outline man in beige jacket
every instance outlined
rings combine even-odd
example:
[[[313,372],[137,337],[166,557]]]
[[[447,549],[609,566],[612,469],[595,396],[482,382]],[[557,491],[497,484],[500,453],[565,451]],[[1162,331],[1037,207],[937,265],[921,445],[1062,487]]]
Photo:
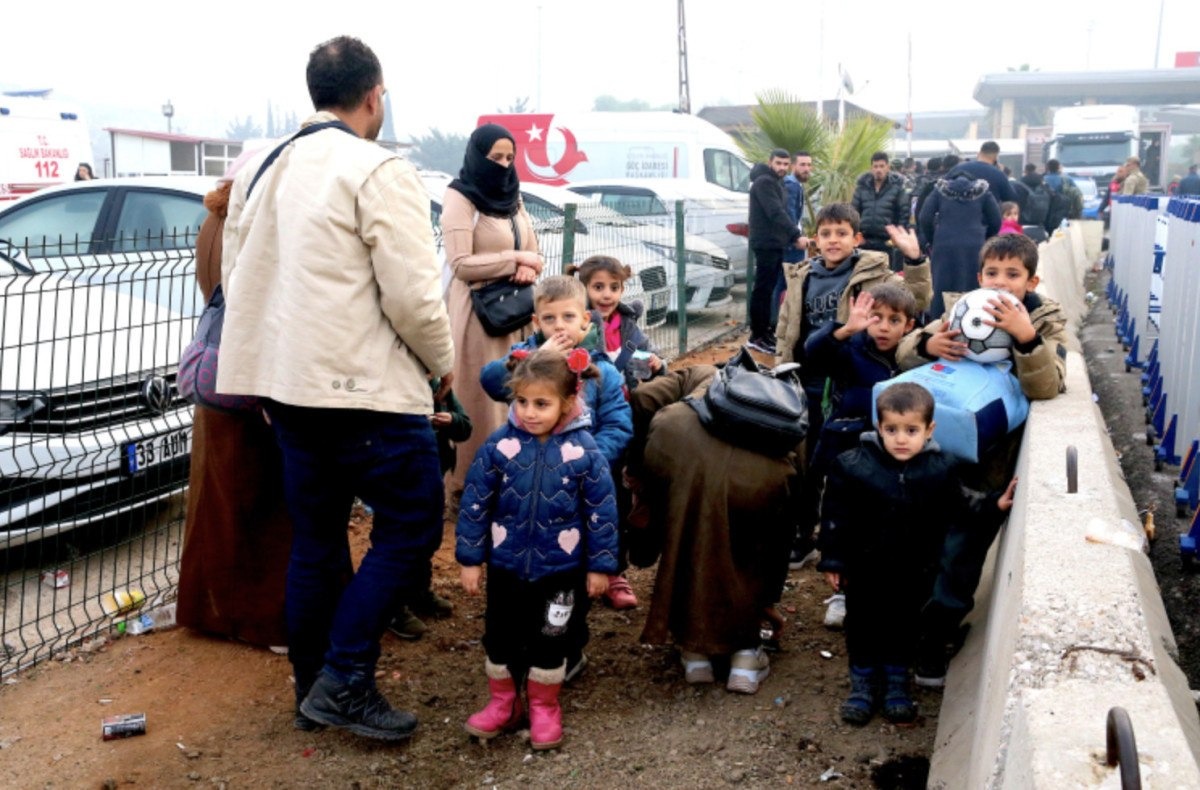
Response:
[[[1121,195],[1133,195],[1144,194],[1148,192],[1149,183],[1147,178],[1142,172],[1140,158],[1136,156],[1131,156],[1126,161],[1125,165],[1126,173],[1121,190]]]
[[[337,726],[377,739],[396,740],[409,736],[417,724],[412,714],[393,709],[375,687],[374,674],[382,634],[403,597],[428,588],[430,559],[441,539],[442,487],[435,437],[428,420],[433,411],[430,373],[449,385],[454,353],[430,222],[428,198],[412,166],[372,142],[383,124],[385,88],[378,58],[359,40],[342,36],[318,46],[310,56],[306,77],[316,111],[296,137],[242,171],[234,182],[226,228],[222,276],[227,303],[217,391],[263,397],[283,455],[284,489],[294,526],[286,595],[289,654],[297,685],[296,727]],[[350,565],[346,531],[352,502],[357,495],[374,510],[371,546],[350,582],[343,587]]]

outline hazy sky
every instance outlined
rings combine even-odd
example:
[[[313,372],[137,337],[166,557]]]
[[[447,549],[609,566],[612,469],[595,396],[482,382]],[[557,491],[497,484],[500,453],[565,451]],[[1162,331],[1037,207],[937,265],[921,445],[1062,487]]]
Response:
[[[3,11],[4,43],[0,47],[0,88],[54,88],[57,97],[81,101],[95,126],[123,126],[166,130],[160,107],[171,100],[176,131],[220,136],[235,117],[251,114],[263,125],[268,101],[303,118],[310,109],[303,77],[307,56],[314,44],[343,32],[361,37],[380,55],[401,140],[435,126],[451,132],[468,132],[477,115],[507,107],[522,96],[545,112],[588,110],[598,94],[671,105],[677,101],[676,1],[672,0],[461,0],[290,4],[205,0],[199,3],[122,1],[106,5],[59,0],[49,23],[45,5],[27,2],[7,2]],[[912,110],[975,108],[972,93],[979,76],[1027,63],[1042,71],[1143,68],[1154,66],[1159,2],[1046,0],[882,2],[878,0],[688,0],[686,7],[692,110],[719,103],[752,103],[756,91],[782,87],[805,99],[835,96],[838,62],[844,63],[857,88],[853,101],[878,112],[903,112],[907,105],[907,34],[912,34]],[[1171,68],[1176,50],[1200,50],[1200,1],[1164,0],[1159,66]]]

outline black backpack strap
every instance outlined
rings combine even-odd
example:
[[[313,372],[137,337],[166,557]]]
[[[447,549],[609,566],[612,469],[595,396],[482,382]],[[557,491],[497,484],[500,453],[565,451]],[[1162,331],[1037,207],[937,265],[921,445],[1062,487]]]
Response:
[[[356,137],[358,136],[352,129],[341,120],[329,121],[312,124],[303,128],[287,140],[275,148],[262,164],[251,182],[246,195],[247,200],[259,180],[287,146],[299,138],[329,128],[337,128]]]

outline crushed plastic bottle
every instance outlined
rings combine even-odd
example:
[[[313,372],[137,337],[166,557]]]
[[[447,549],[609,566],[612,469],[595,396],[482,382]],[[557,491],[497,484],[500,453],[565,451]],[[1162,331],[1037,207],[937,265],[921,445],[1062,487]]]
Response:
[[[142,590],[135,588],[118,590],[102,595],[100,600],[102,609],[109,616],[131,612],[141,606],[146,600],[145,594]]]

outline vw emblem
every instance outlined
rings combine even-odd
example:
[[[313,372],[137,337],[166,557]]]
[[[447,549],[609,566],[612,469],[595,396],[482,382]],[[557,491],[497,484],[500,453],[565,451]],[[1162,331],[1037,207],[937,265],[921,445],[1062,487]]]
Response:
[[[143,403],[149,410],[158,414],[164,414],[171,408],[173,401],[173,396],[170,383],[162,376],[150,376],[143,381],[140,391],[140,396]]]

